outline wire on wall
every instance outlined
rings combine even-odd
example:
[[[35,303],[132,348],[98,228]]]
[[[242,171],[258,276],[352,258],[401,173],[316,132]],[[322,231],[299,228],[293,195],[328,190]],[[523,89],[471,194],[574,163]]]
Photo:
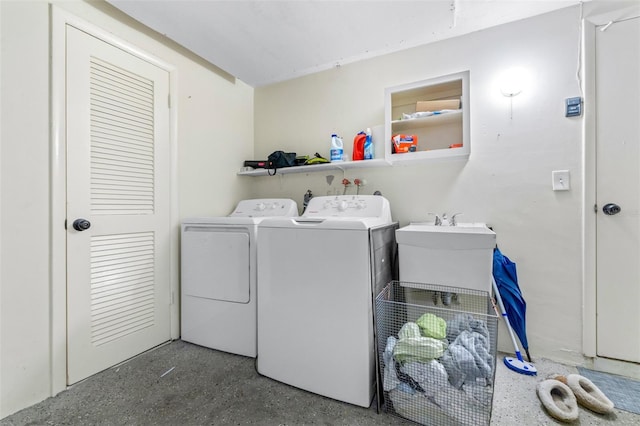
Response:
[[[581,1],[580,2],[579,10],[578,47],[576,77],[580,94],[580,97],[584,97],[583,91],[582,76],[582,65],[583,43],[583,32],[584,12],[583,7],[585,2]]]

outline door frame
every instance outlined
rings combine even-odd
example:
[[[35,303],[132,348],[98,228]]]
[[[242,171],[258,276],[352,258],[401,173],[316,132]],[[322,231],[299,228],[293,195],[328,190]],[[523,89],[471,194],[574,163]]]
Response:
[[[179,335],[179,230],[177,162],[177,71],[175,66],[147,53],[110,33],[52,4],[50,10],[51,23],[50,108],[50,213],[50,348],[51,396],[67,388],[67,301],[66,244],[67,234],[64,225],[66,218],[66,123],[65,104],[66,84],[65,79],[66,59],[66,26],[70,25],[116,47],[143,59],[169,73],[170,115],[170,220],[171,235],[170,252],[170,281],[171,295],[170,318],[170,339],[177,339]]]
[[[596,215],[593,210],[596,203],[596,185],[597,181],[596,170],[596,108],[597,104],[596,93],[596,35],[600,26],[605,25],[611,21],[615,22],[640,15],[640,5],[634,5],[629,7],[610,12],[588,17],[582,20],[582,48],[583,52],[582,67],[584,74],[582,85],[584,97],[583,146],[582,164],[583,172],[583,251],[582,255],[583,287],[583,328],[582,335],[584,356],[589,358],[586,366],[593,369],[640,378],[638,370],[635,364],[603,358],[597,356],[597,321],[596,270],[597,252],[596,229]]]

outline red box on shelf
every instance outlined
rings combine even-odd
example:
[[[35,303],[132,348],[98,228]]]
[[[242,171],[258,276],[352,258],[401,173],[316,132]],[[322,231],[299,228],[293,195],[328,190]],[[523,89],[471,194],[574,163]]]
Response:
[[[416,135],[410,135],[398,134],[392,136],[392,143],[393,153],[400,154],[398,153],[416,152],[417,148],[418,139]]]

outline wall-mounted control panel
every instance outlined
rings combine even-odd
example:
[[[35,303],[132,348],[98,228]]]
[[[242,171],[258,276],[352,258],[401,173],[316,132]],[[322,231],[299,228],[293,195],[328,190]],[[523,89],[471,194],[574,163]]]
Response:
[[[365,217],[375,217],[384,218],[391,222],[391,216],[389,202],[384,198],[380,196],[368,195],[340,195],[336,196],[321,196],[312,198],[303,214],[304,218],[350,217],[348,218]]]
[[[289,217],[298,215],[297,206],[294,200],[286,199],[251,199],[247,200],[241,200],[234,211],[228,216],[239,217],[261,217],[282,216]]]
[[[582,112],[582,97],[575,97],[571,98],[566,98],[566,109],[565,116],[568,117],[580,116]]]

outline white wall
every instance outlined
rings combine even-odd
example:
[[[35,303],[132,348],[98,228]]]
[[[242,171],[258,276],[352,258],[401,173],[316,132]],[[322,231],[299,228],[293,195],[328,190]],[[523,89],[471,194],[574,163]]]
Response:
[[[0,418],[31,402],[35,402],[49,395],[49,313],[49,274],[48,251],[49,216],[48,177],[49,130],[48,85],[48,5],[26,2],[21,4],[0,2],[1,53],[0,121],[1,125],[0,165]]]
[[[470,69],[471,155],[467,162],[443,162],[370,169],[348,169],[345,174],[348,178],[365,178],[369,182],[363,193],[379,190],[391,201],[393,217],[403,225],[411,221],[428,220],[427,212],[463,212],[462,221],[486,222],[495,228],[501,250],[517,263],[521,287],[528,304],[527,319],[529,343],[532,354],[570,363],[582,362],[581,190],[582,118],[564,118],[564,98],[581,95],[577,76],[580,40],[580,10],[573,7],[556,12],[392,54],[258,89],[255,94],[255,122],[256,156],[263,159],[275,149],[291,150],[301,154],[312,154],[317,151],[327,156],[332,131],[342,135],[350,153],[352,137],[360,130],[384,122],[384,88]],[[338,190],[343,172],[321,172],[270,177],[246,177],[254,182],[254,195],[291,196],[301,204],[304,192],[310,188],[316,196]],[[513,118],[510,117],[510,100],[501,95],[494,82],[501,72],[514,66],[526,67],[532,78],[530,87],[513,99]],[[552,192],[551,171],[559,169],[571,170],[572,191]],[[502,329],[499,348],[509,351],[513,350]],[[327,185],[325,175],[335,174],[333,188]]]
[[[0,3],[1,75],[0,99],[1,105],[0,185],[0,418],[39,401],[61,390],[60,380],[65,374],[53,360],[52,348],[64,347],[64,341],[51,341],[52,332],[50,238],[51,226],[63,226],[50,223],[50,208],[49,57],[49,1],[4,1]],[[185,51],[174,46],[102,2],[91,4],[84,2],[53,1],[54,5],[108,31],[176,67],[177,72],[178,144],[178,197],[179,219],[189,216],[229,213],[239,199],[247,197],[247,182],[235,176],[238,164],[253,156],[253,89],[242,82],[230,79]]]
[[[484,221],[495,227],[502,250],[518,264],[521,285],[528,303],[528,331],[532,354],[569,362],[581,362],[581,189],[582,118],[565,119],[562,105],[566,97],[580,95],[576,74],[579,56],[579,11],[573,8],[312,75],[254,91],[241,82],[233,82],[200,61],[102,3],[53,1],[54,4],[127,40],[178,68],[178,217],[228,214],[237,200],[251,196],[289,196],[302,203],[302,194],[310,188],[317,196],[336,191],[343,174],[337,173],[333,188],[327,186],[324,173],[253,178],[234,175],[245,158],[264,158],[275,149],[293,150],[301,154],[328,153],[329,137],[335,130],[348,141],[359,129],[383,123],[383,88],[467,69],[471,71],[471,115],[472,155],[468,162],[422,164],[413,166],[347,171],[348,178],[367,178],[366,194],[379,189],[391,202],[395,219],[402,223],[426,218],[426,212],[462,211],[464,221]],[[0,1],[0,388],[0,418],[56,393],[60,388],[52,377],[65,374],[51,366],[52,347],[65,344],[51,341],[50,271],[49,120],[49,1]],[[491,85],[498,72],[517,63],[531,69],[535,84],[514,100],[513,119],[509,118],[509,103]],[[570,169],[573,182],[572,192],[552,193],[549,176],[554,169]],[[501,348],[510,350],[502,337]]]

